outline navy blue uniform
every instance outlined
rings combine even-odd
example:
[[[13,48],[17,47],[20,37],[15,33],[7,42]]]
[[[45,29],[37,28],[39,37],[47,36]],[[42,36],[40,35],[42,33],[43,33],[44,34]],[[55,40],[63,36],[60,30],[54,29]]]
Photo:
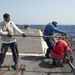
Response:
[[[58,29],[52,24],[49,24],[45,27],[43,35],[46,36],[52,36],[53,35],[53,31],[59,33],[63,33],[63,31]],[[49,56],[50,50],[52,50],[54,48],[55,44],[55,43],[53,38],[45,37],[44,38],[45,42],[46,41],[48,47],[46,55]]]

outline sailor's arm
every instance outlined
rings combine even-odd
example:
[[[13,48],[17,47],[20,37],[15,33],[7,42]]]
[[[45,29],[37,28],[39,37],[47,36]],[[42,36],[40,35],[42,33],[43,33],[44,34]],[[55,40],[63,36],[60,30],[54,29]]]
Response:
[[[4,32],[0,26],[0,34],[5,35],[9,34],[7,33],[9,32]]]
[[[19,33],[24,37],[26,37],[25,33],[23,32],[12,22],[13,25],[15,30],[17,30],[15,31]]]
[[[73,56],[72,51],[69,46],[68,48],[67,46],[67,51],[69,52],[70,56],[71,62],[73,62]]]
[[[52,30],[58,33],[65,33],[65,32],[53,26],[52,25]]]
[[[67,50],[69,53],[71,57],[72,55],[72,51],[69,46],[68,48],[67,46]]]
[[[14,28],[16,31],[17,32],[21,34],[23,33],[12,21],[12,24]]]

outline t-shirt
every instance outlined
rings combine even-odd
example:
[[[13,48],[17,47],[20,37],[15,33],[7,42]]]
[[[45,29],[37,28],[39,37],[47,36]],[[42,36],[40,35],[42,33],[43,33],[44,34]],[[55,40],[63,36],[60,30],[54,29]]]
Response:
[[[64,56],[65,52],[68,51],[69,53],[73,53],[72,52],[66,41],[60,40],[58,40],[55,47],[54,46],[53,52],[59,54],[59,55]]]

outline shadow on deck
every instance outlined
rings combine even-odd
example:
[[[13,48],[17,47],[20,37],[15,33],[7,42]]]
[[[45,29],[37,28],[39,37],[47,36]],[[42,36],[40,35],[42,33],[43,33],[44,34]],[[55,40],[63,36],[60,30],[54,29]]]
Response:
[[[68,64],[64,64],[64,67],[58,67],[54,65],[52,65],[52,60],[51,59],[47,59],[44,57],[30,56],[25,56],[20,58],[20,59],[24,60],[37,62],[39,67],[41,68],[48,69],[49,69],[48,73],[47,71],[40,71],[42,70],[38,71],[32,71],[26,70],[26,72],[34,72],[43,73],[47,75],[51,75],[54,74],[59,75],[57,74],[62,75],[62,74],[65,75],[72,75],[74,73],[70,71],[72,70],[71,69],[69,65]]]

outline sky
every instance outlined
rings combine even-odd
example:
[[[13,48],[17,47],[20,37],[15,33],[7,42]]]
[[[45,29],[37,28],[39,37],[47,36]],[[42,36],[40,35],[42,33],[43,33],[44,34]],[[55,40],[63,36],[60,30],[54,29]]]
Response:
[[[3,14],[5,13],[9,13],[11,15],[11,19],[14,23],[19,24],[46,24],[52,21],[56,21],[59,22],[57,23],[61,25],[64,24],[68,24],[72,25],[70,24],[75,24],[75,0],[0,0],[0,22],[3,21]]]

